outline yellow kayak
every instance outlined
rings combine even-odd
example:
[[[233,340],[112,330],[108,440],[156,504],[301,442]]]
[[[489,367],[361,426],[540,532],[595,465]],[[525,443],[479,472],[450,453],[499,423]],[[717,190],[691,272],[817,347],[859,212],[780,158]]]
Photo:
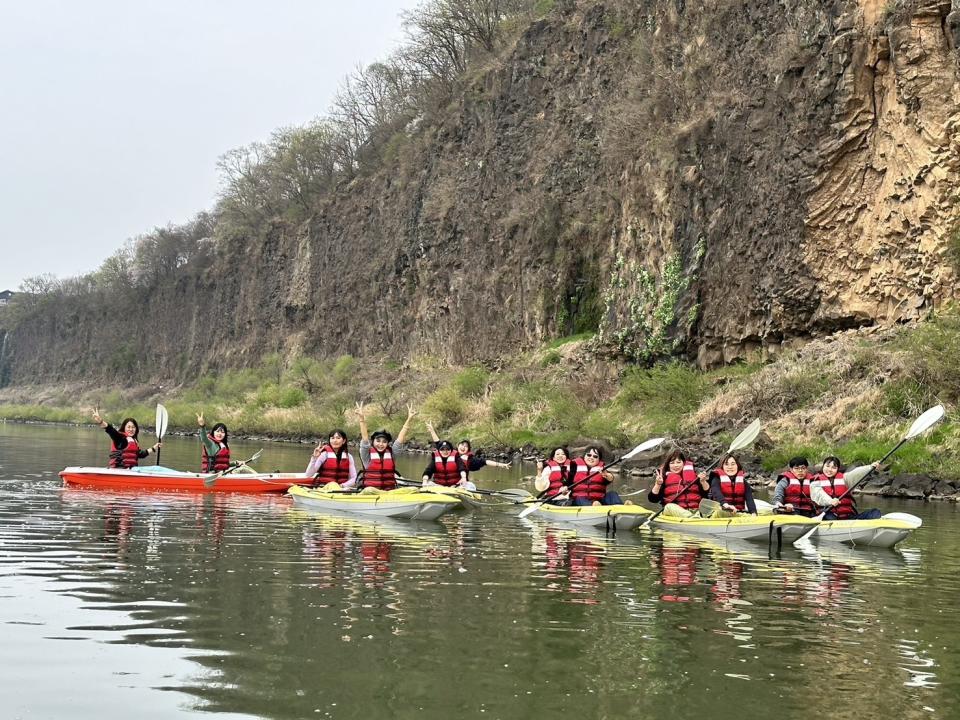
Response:
[[[796,515],[757,515],[741,514],[731,517],[704,518],[700,517],[680,518],[662,514],[651,522],[656,527],[661,530],[669,530],[696,535],[753,540],[768,541],[775,537],[782,538],[782,541],[794,541],[812,528],[818,525],[818,520]]]

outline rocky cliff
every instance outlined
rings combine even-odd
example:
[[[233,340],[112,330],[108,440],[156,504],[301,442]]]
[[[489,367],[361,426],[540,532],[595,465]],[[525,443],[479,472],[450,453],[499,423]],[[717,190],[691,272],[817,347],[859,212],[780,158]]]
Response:
[[[240,365],[267,353],[438,355],[457,361],[492,357],[573,332],[598,330],[598,349],[640,360],[681,353],[708,366],[846,328],[911,321],[953,299],[960,213],[956,201],[960,178],[960,92],[955,21],[950,2],[708,0],[694,4],[679,0],[560,0],[546,16],[519,31],[494,60],[469,68],[462,92],[437,118],[409,124],[381,165],[318,199],[310,220],[294,225],[278,220],[261,233],[219,241],[207,263],[122,309],[105,297],[96,302],[43,304],[16,323],[5,344],[5,371],[12,382],[81,376],[109,369],[161,376],[183,375],[205,366]]]

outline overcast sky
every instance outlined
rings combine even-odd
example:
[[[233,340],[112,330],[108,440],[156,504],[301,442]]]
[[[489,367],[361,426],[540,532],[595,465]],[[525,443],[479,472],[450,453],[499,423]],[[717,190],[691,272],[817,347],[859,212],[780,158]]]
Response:
[[[275,128],[303,123],[326,112],[336,87],[354,67],[381,59],[403,40],[399,11],[417,6],[417,0],[71,0],[0,0],[0,289],[16,289],[24,278],[48,272],[64,278],[94,270],[129,238],[171,222],[179,223],[212,206],[218,189],[217,158],[229,149],[267,138]]]

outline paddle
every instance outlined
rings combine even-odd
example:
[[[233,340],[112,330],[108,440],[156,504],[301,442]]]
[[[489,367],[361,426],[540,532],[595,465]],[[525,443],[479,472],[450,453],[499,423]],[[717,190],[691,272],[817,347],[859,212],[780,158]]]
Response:
[[[727,455],[750,445],[759,435],[761,428],[760,420],[756,419],[741,432],[731,443],[727,451],[711,464],[708,469],[707,473],[718,465],[723,459]],[[647,526],[662,513],[668,503],[664,503],[663,507],[655,513],[648,517],[639,527],[642,528]],[[699,482],[699,478],[696,478],[678,491],[671,502],[682,495],[695,483]]]
[[[623,461],[631,458],[641,453],[654,449],[664,442],[666,438],[655,438],[646,441],[638,445],[627,453],[613,460],[610,464],[601,469],[606,470]],[[524,518],[536,511],[551,500],[558,496],[561,492],[557,492],[540,500],[534,504],[520,512],[518,518]],[[602,470],[595,468],[589,472],[587,476],[569,486],[569,490],[573,491],[573,488],[584,482],[592,475]]]
[[[849,494],[858,486],[865,481],[868,476],[873,473],[877,466],[881,465],[908,441],[918,436],[944,418],[945,410],[941,404],[927,410],[919,417],[913,423],[905,436],[877,463],[857,468],[845,474],[845,482],[848,488],[836,500],[841,500]],[[795,546],[808,540],[811,535],[817,530],[817,525],[795,541]],[[822,521],[828,511],[833,508],[829,508],[813,518],[818,521]]]
[[[510,488],[503,490],[490,490],[475,488],[471,490],[464,491],[484,495],[501,496],[518,502],[533,497],[528,491],[517,488]],[[396,480],[398,485],[424,488],[422,481],[416,481],[397,476]]]
[[[248,459],[237,463],[226,469],[204,479],[204,485],[207,487],[212,487],[221,477],[238,469],[239,467],[244,466],[257,460],[263,452],[262,448]]]
[[[155,425],[158,442],[162,442],[163,437],[165,434],[168,424],[168,414],[166,409],[163,405],[158,403],[156,407],[156,421]],[[160,456],[161,448],[158,446],[156,456],[156,465],[160,466]]]

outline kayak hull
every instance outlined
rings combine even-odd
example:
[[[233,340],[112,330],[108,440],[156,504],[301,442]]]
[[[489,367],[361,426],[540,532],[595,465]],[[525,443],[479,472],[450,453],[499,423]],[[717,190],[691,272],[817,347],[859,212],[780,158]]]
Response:
[[[631,530],[636,528],[648,517],[652,514],[651,510],[643,507],[631,505],[569,506],[560,506],[543,504],[529,515],[543,519],[575,526],[615,530]]]
[[[291,487],[306,482],[308,477],[301,473],[258,473],[254,474],[235,472],[221,476],[209,487],[205,482],[213,474],[182,472],[154,466],[147,466],[129,469],[88,467],[67,467],[58,474],[69,486],[122,490],[126,489],[160,491],[279,493],[285,492]]]
[[[789,542],[797,539],[817,525],[817,520],[800,516],[770,515],[751,516],[745,515],[727,518],[680,518],[661,515],[651,522],[656,527],[661,530],[668,530],[706,537],[717,537],[768,542],[772,536],[782,535],[782,540]]]
[[[461,506],[460,500],[447,494],[420,491],[414,488],[372,493],[334,492],[295,486],[288,491],[296,507],[313,511],[324,511],[343,512],[362,515],[369,517],[414,519],[412,520],[435,520],[448,512]]]
[[[846,543],[856,546],[887,548],[891,548],[909,536],[918,526],[904,521],[885,518],[881,518],[874,520],[846,520],[824,521],[820,523],[814,536],[818,541],[842,543]]]

